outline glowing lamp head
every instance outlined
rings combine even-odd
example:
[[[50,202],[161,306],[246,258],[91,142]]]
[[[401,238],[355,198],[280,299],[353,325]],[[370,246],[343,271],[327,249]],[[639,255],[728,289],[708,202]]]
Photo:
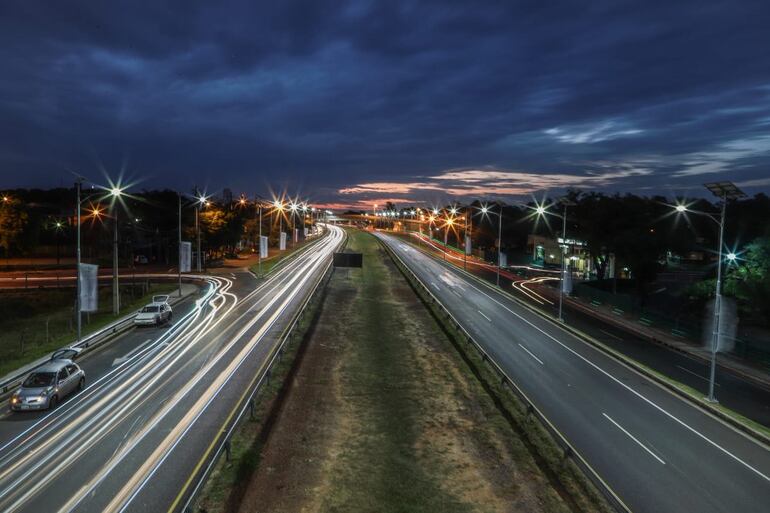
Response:
[[[434,207],[433,212],[433,214],[436,215],[438,215],[439,212],[437,208],[436,210]]]
[[[676,206],[675,209],[678,213],[683,213],[687,211],[687,207],[685,205],[681,204],[680,204]]]
[[[121,196],[122,192],[122,189],[118,187],[112,187],[110,190],[110,195],[114,197],[118,197]]]
[[[488,212],[488,208],[485,206],[481,208],[481,211],[483,214],[487,214]]]
[[[728,261],[734,261],[737,259],[737,255],[735,253],[731,252],[726,255]]]
[[[543,215],[547,212],[546,211],[545,207],[541,206],[538,206],[536,209],[536,213],[539,215]]]

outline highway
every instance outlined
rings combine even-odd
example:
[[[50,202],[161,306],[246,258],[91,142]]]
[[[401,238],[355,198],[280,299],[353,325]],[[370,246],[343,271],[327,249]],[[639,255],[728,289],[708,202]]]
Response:
[[[87,374],[87,389],[60,404],[54,411],[36,414],[4,412],[0,417],[0,512],[160,512],[180,507],[181,492],[188,489],[194,473],[223,422],[256,375],[260,373],[285,323],[331,260],[331,253],[339,247],[345,235],[341,229],[330,225],[327,234],[298,251],[291,259],[266,280],[258,280],[244,270],[208,278],[209,286],[202,297],[177,305],[172,326],[135,330],[78,361]]]
[[[573,306],[577,301],[571,298],[566,298],[563,318],[567,324],[582,331],[610,347],[657,371],[706,395],[708,390],[709,363],[685,353],[672,350],[662,345],[650,343],[648,339],[632,333],[622,328],[600,320]],[[721,404],[760,424],[770,427],[770,389],[747,379],[718,363],[716,371],[716,393]],[[549,298],[538,292],[537,287],[544,282],[558,279],[558,271],[545,271],[527,266],[515,266],[526,270],[535,277],[524,278],[507,271],[502,271],[500,281],[501,287],[507,288],[521,299],[557,316],[558,304],[553,297]],[[463,257],[452,251],[445,252],[438,243],[413,233],[407,240],[459,266],[463,266]],[[494,284],[496,266],[472,259],[467,262],[468,272]]]
[[[770,503],[770,450],[652,382],[484,283],[468,276],[460,270],[426,254],[397,237],[379,232],[377,236],[392,249],[480,344],[581,454],[631,510],[637,512],[766,512]]]

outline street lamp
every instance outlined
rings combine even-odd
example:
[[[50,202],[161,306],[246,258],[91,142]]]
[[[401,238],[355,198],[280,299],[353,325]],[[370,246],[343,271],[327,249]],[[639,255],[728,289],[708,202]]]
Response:
[[[86,198],[81,198],[82,190],[82,184],[86,181],[84,177],[78,176],[75,182],[76,194],[76,292],[77,296],[76,303],[76,313],[77,341],[80,342],[82,333],[82,306],[81,293],[82,289],[81,276],[81,210],[84,202],[94,196],[89,194]],[[102,189],[108,191],[108,196],[115,198],[119,197],[122,193],[122,188],[113,185],[111,188],[99,187]],[[117,267],[115,264],[117,252],[115,250],[113,264],[113,269],[114,291],[117,291],[117,278],[115,275]],[[101,215],[101,211],[97,206],[92,210],[92,215],[97,218]],[[4,196],[2,201],[7,202],[7,196]],[[117,303],[114,303],[114,309],[117,309]],[[115,238],[117,235],[117,228],[115,234]]]
[[[707,401],[714,403],[718,402],[714,395],[716,362],[720,330],[721,312],[721,281],[723,254],[723,245],[727,200],[745,198],[746,194],[730,181],[703,184],[707,189],[722,200],[720,218],[710,213],[691,210],[685,204],[678,204],[674,209],[680,213],[691,213],[705,216],[713,220],[719,227],[719,233],[717,275],[715,293],[710,370],[709,389]],[[727,260],[734,261],[738,256],[731,252],[727,254]]]
[[[201,208],[205,207],[209,203],[206,197],[198,192],[196,187],[196,192],[197,198],[195,214],[195,226],[197,242],[197,249],[196,262],[197,272],[200,273],[202,269],[201,268],[201,235],[199,217]]]
[[[500,212],[493,212],[485,205],[480,208],[482,215],[494,214],[499,217],[498,228],[498,243],[497,241],[498,250],[496,279],[496,283],[499,288],[500,285],[501,254],[502,239],[501,241],[502,225],[502,205],[500,205]]]
[[[117,316],[120,312],[119,276],[118,268],[119,264],[118,251],[118,213],[116,209],[113,209],[113,294],[113,313]],[[112,199],[112,203],[121,197],[123,192],[122,188],[118,186],[112,186],[109,191],[109,195]]]
[[[566,236],[567,208],[577,204],[566,197],[562,197],[553,204],[560,203],[563,207],[563,213],[559,214],[548,212],[546,205],[539,205],[534,209],[536,214],[539,216],[551,215],[562,220],[562,239],[560,247],[561,252],[560,271],[560,282],[559,299],[558,320],[564,323],[563,314],[563,301],[565,285],[566,267],[566,253],[568,248]]]

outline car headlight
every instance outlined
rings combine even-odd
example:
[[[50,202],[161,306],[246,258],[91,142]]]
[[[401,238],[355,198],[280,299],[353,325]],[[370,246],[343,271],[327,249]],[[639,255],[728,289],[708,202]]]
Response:
[[[15,395],[11,397],[11,402],[12,404],[16,404],[20,402],[20,398],[17,396]]]

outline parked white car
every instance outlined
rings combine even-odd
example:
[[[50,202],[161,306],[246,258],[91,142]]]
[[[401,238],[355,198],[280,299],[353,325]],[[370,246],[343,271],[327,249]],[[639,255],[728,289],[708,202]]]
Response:
[[[145,306],[138,312],[134,319],[134,324],[138,326],[145,326],[149,325],[158,326],[164,323],[171,321],[172,317],[172,309],[168,302],[169,295],[153,296],[153,302]]]

